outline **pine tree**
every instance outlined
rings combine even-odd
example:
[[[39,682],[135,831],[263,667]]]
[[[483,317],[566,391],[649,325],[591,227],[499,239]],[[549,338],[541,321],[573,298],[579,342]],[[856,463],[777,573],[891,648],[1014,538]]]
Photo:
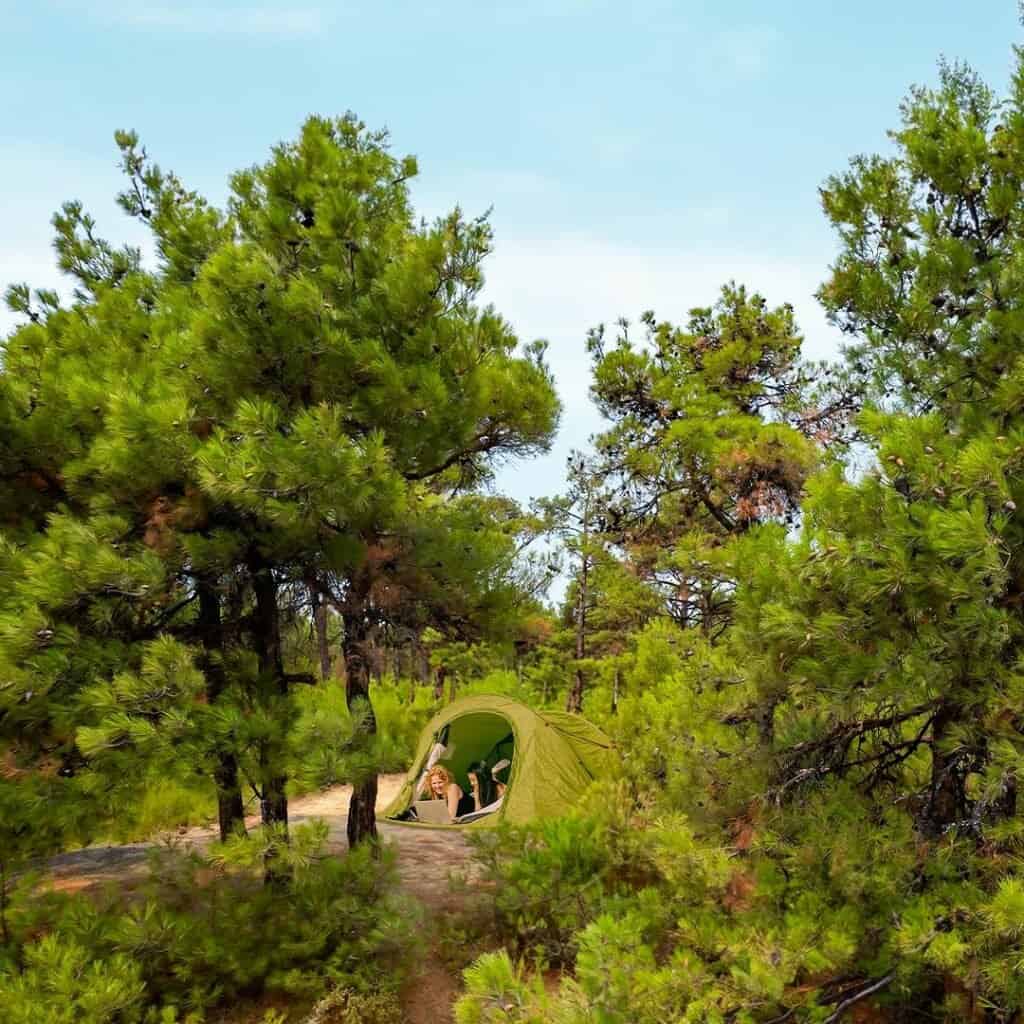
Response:
[[[140,668],[147,644],[165,631],[202,644],[208,671],[207,702],[215,703],[224,689],[218,610],[210,604],[210,585],[173,541],[175,530],[203,513],[188,462],[194,441],[186,399],[160,372],[158,354],[183,323],[181,295],[165,296],[161,276],[142,269],[137,252],[117,249],[96,236],[94,223],[77,203],[67,203],[54,219],[59,264],[77,281],[74,306],[64,310],[50,293],[34,296],[25,285],[9,290],[8,304],[30,320],[6,342],[3,380],[18,415],[23,470],[36,489],[50,498],[50,518],[20,551],[24,566],[5,595],[5,612],[13,626],[5,635],[4,655],[19,669],[36,705],[47,705],[28,731],[13,712],[5,716],[20,749],[28,742],[50,746],[46,718],[62,720],[58,740],[64,761],[83,767],[82,752],[66,722],[88,727],[103,713],[80,702],[93,680]],[[222,730],[212,729],[206,751],[221,798],[222,834],[241,825],[242,806],[233,753]],[[27,662],[23,640],[26,617],[45,623],[46,645]],[[120,764],[117,772],[126,783],[141,774]],[[13,691],[10,698],[24,700],[24,692]]]
[[[473,304],[482,284],[481,264],[491,247],[486,221],[466,221],[458,211],[431,226],[414,225],[405,181],[415,172],[415,161],[392,158],[383,135],[369,133],[351,117],[332,122],[311,118],[297,143],[278,148],[268,164],[234,176],[231,214],[241,238],[212,255],[197,283],[202,307],[195,321],[195,371],[221,404],[235,402],[235,414],[220,422],[198,455],[204,490],[274,531],[273,540],[260,538],[261,558],[281,567],[318,553],[343,582],[344,645],[349,702],[373,733],[368,703],[372,579],[367,554],[413,516],[412,506],[423,491],[470,485],[486,477],[488,459],[496,455],[526,455],[547,445],[558,405],[538,347],[525,358],[514,356],[515,336],[500,317]],[[353,842],[373,832],[374,778],[355,788],[350,815]]]
[[[563,547],[571,560],[573,577],[569,593],[572,625],[573,681],[569,689],[565,705],[568,712],[578,713],[582,711],[585,686],[585,661],[587,657],[588,618],[593,605],[592,576],[596,563],[605,547],[601,533],[607,497],[603,492],[601,476],[581,452],[572,452],[567,461],[567,493],[556,498],[540,500],[538,507],[551,532],[562,540]]]
[[[884,468],[880,477],[893,493],[883,499],[900,513],[895,535],[906,535],[905,572],[923,574],[933,587],[948,576],[963,593],[954,599],[959,628],[946,618],[955,613],[935,596],[918,613],[941,631],[947,645],[933,661],[958,666],[925,703],[932,756],[930,791],[922,812],[922,827],[933,832],[1014,808],[1015,772],[992,769],[991,702],[1001,703],[1001,665],[1014,664],[1022,638],[1018,596],[1024,583],[1021,554],[1024,537],[1016,515],[1020,489],[1020,339],[1024,323],[1016,286],[1024,245],[1024,225],[1019,198],[1024,172],[1024,67],[1020,50],[1010,97],[1003,103],[965,66],[942,64],[938,89],[915,89],[904,106],[894,156],[857,158],[847,173],[830,179],[822,194],[825,211],[839,231],[844,246],[821,295],[836,321],[855,338],[847,358],[879,404],[895,414],[871,420]],[[971,800],[968,791],[974,773],[988,777],[1003,796]],[[959,651],[955,640],[964,629],[980,630],[990,647],[984,656],[966,636]]]
[[[851,397],[831,382],[829,370],[800,362],[800,340],[791,305],[769,310],[763,297],[729,284],[714,307],[693,310],[685,330],[655,319],[653,312],[641,317],[647,333],[642,344],[634,340],[624,320],[612,347],[607,343],[603,327],[590,332],[589,346],[594,362],[592,394],[611,426],[596,438],[603,474],[619,498],[609,506],[607,527],[646,575],[662,589],[668,609],[682,626],[700,622],[710,632],[728,621],[733,586],[715,554],[724,542],[763,521],[796,522],[803,482],[821,461],[821,449],[841,439]]]
[[[779,966],[801,958],[789,937],[814,926],[799,908],[815,907],[847,947],[812,981],[810,965],[782,974],[792,990],[757,981],[758,992],[777,1001],[774,1016],[800,1011],[800,980],[820,1004],[847,1008],[870,998],[919,1007],[936,1019],[1007,1021],[1019,1010],[1021,993],[1006,967],[1020,952],[1001,915],[1017,886],[1017,792],[1024,738],[1020,728],[1020,481],[1024,444],[1017,400],[1021,320],[1012,286],[1020,259],[1019,197],[1021,73],[1004,105],[963,67],[943,67],[938,90],[916,89],[905,105],[894,157],[857,158],[848,174],[831,179],[822,193],[826,211],[840,231],[842,250],[821,297],[854,340],[847,352],[849,376],[870,402],[858,425],[875,462],[857,475],[833,466],[807,480],[800,536],[794,543],[775,525],[745,532],[729,556],[737,583],[733,626],[723,638],[733,669],[719,679],[711,673],[698,683],[699,728],[730,767],[727,777],[713,777],[708,805],[692,813],[731,815],[758,839],[749,879],[794,910],[779,926]],[[750,928],[767,907],[754,897],[745,910]],[[855,978],[841,997],[834,978]],[[785,877],[772,881],[773,864],[785,865]],[[730,1005],[750,1005],[736,992]],[[744,970],[755,977],[756,955]]]

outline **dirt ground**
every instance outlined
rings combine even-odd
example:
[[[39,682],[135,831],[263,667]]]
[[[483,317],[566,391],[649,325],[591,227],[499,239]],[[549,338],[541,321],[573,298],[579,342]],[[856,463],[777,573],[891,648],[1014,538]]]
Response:
[[[396,849],[400,885],[422,903],[428,916],[425,927],[430,930],[430,918],[441,916],[454,907],[458,898],[447,882],[451,871],[465,872],[469,848],[461,831],[434,829],[378,822],[381,837]],[[97,846],[61,855],[50,861],[48,874],[52,887],[68,892],[108,883],[125,883],[145,870],[147,853],[152,842],[119,846]],[[452,1005],[459,991],[459,982],[434,956],[428,956],[423,975],[410,985],[404,1000],[408,1024],[445,1024],[452,1020]],[[317,817],[327,822],[329,828],[328,851],[341,854],[347,850],[346,826],[350,787],[340,786],[292,800],[289,804],[289,820],[292,825]],[[181,829],[174,838],[203,849],[217,838],[216,828]],[[377,808],[382,809],[393,799],[404,779],[404,775],[381,775],[379,781]],[[258,825],[258,818],[247,818],[247,825]]]

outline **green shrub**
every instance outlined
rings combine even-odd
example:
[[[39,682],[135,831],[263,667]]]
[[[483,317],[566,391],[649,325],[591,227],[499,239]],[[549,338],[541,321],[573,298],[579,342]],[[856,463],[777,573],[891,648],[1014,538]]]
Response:
[[[495,936],[520,955],[555,964],[571,964],[575,956],[578,933],[603,912],[616,906],[654,879],[653,865],[607,786],[609,810],[516,826],[506,825],[470,836],[474,857],[481,867],[486,891],[485,902],[490,906]]]
[[[410,767],[422,730],[439,707],[433,696],[433,687],[420,685],[412,687],[409,680],[386,678],[372,685],[370,695],[377,723],[375,755],[379,772],[404,772]]]
[[[117,842],[137,842],[149,839],[160,832],[182,827],[199,826],[216,820],[217,808],[215,786],[206,778],[179,779],[162,776],[153,779],[145,788],[140,799],[129,804],[112,824],[104,838]]]
[[[140,965],[125,953],[116,953],[98,958],[93,951],[73,937],[52,933],[25,947],[22,969],[0,973],[0,1004],[5,1024],[136,1024],[142,1020],[146,988]]]
[[[720,1015],[685,1017],[687,980],[673,964],[659,965],[649,941],[649,922],[641,915],[628,913],[622,917],[603,915],[587,927],[580,937],[576,977],[563,976],[556,991],[547,991],[539,974],[530,975],[522,961],[514,964],[506,951],[482,955],[464,972],[465,992],[454,1007],[457,1024],[663,1024],[668,1021],[723,1021]]]
[[[473,694],[499,694],[530,703],[529,694],[524,684],[522,684],[514,671],[507,669],[496,668],[492,669],[460,686],[457,691],[457,696],[467,696]]]
[[[651,935],[650,921],[641,912],[631,911],[620,917],[605,914],[589,925],[580,936],[576,967],[576,986],[563,986],[559,1001],[587,1005],[588,1019],[600,1022],[628,1022],[632,1024],[656,1024],[675,1019],[684,1006],[679,997],[678,979],[656,962],[655,952],[650,943]]]
[[[552,1007],[546,995],[540,978],[528,979],[522,963],[513,964],[506,951],[481,955],[464,973],[466,992],[457,1002],[455,1008],[456,1024],[553,1024]]]
[[[397,996],[392,992],[367,994],[349,989],[335,989],[318,1003],[304,1024],[403,1024],[404,1016]]]
[[[0,947],[0,1006],[36,1006],[36,1016],[24,1018],[25,1024],[133,1024],[201,1011],[236,998],[271,992],[316,999],[328,987],[344,987],[367,997],[397,989],[412,958],[415,917],[406,894],[397,894],[393,857],[386,852],[378,860],[367,846],[340,858],[323,856],[323,829],[294,828],[287,858],[293,877],[282,885],[264,886],[258,872],[234,866],[248,856],[257,863],[264,848],[261,836],[231,842],[213,859],[168,848],[155,854],[150,876],[130,899],[113,890],[98,897],[35,894],[26,886],[14,891],[6,921],[10,941]]]

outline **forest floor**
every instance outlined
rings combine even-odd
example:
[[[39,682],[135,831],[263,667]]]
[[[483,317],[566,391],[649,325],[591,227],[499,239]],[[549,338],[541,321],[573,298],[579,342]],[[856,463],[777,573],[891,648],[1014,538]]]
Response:
[[[401,888],[416,898],[426,913],[425,934],[437,936],[442,931],[435,925],[460,905],[460,895],[448,882],[451,872],[467,873],[469,846],[462,834],[454,830],[421,828],[378,822],[381,837],[397,852],[397,867]],[[57,856],[50,861],[47,873],[52,888],[64,891],[77,891],[110,884],[127,885],[146,870],[148,852],[162,839],[156,838],[153,842],[90,847]],[[446,1024],[452,1020],[452,1006],[461,986],[458,976],[446,968],[436,940],[429,944],[421,973],[402,996],[408,1024]],[[289,818],[291,825],[317,818],[324,820],[329,827],[328,852],[342,854],[347,850],[346,828],[350,786],[339,786],[289,801]],[[216,827],[180,829],[172,838],[177,842],[203,849],[217,838]],[[379,776],[378,811],[394,798],[405,777],[397,774]],[[247,827],[259,824],[258,817],[246,818]]]

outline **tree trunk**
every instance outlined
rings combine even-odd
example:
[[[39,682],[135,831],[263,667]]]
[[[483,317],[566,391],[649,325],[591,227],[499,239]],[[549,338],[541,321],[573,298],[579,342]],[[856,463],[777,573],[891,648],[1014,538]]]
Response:
[[[582,670],[577,666],[574,675],[573,683],[569,691],[566,704],[566,711],[572,713],[581,713],[582,709],[584,686],[584,680]]]
[[[384,668],[383,663],[384,659],[380,641],[379,631],[375,628],[369,628],[366,633],[365,649],[368,677],[380,682],[382,678]]]
[[[435,701],[442,700],[444,693],[444,686],[447,673],[447,669],[444,664],[440,664],[436,670],[433,696]]]
[[[334,677],[338,680],[344,682],[347,678],[347,670],[345,660],[345,644],[343,639],[339,644],[333,661]]]
[[[961,717],[961,710],[956,704],[944,704],[937,713],[932,726],[931,753],[931,779],[928,798],[923,812],[922,829],[927,835],[938,836],[946,832],[952,825],[969,817],[969,803],[966,791],[967,764],[962,750],[949,751],[942,749],[943,741]]]
[[[611,713],[616,715],[619,699],[620,677],[621,672],[620,668],[617,664],[614,669],[613,677],[611,707]]]
[[[315,585],[315,578],[311,577],[308,585],[309,589],[321,671],[321,679],[326,682],[331,676],[331,658],[328,640],[328,612],[327,607]]]
[[[257,555],[253,555],[250,562],[255,600],[253,635],[256,648],[261,679],[271,689],[270,700],[287,695],[287,683],[285,679],[277,597],[277,584],[270,567]],[[279,770],[280,752],[267,740],[260,744],[259,759],[261,782],[261,819],[265,826],[283,826],[287,836],[288,810],[285,788],[288,777]],[[265,877],[268,884],[280,880],[283,874],[275,867],[273,855],[269,855],[265,868]]]
[[[767,749],[771,748],[774,743],[775,733],[774,724],[774,716],[777,700],[772,699],[762,708],[757,716],[758,734],[761,745]]]
[[[11,937],[8,919],[8,881],[6,865],[6,861],[0,856],[0,939],[5,947],[11,944]]]
[[[371,640],[362,602],[356,599],[354,612],[345,615],[345,633],[344,648],[346,672],[346,700],[349,711],[358,710],[363,733],[367,736],[376,734],[376,721],[370,701],[370,667],[369,663]],[[347,825],[347,836],[350,848],[364,841],[377,839],[375,812],[378,784],[375,772],[368,779],[355,783],[350,801]]]
[[[712,625],[712,606],[711,585],[710,581],[703,578],[700,582],[699,588],[701,615],[701,631],[706,636],[710,636]]]
[[[589,557],[585,549],[589,542],[589,518],[584,520],[583,544],[584,550],[581,561],[577,600],[576,619],[576,638],[575,657],[577,664],[574,675],[574,681],[567,698],[566,711],[572,713],[581,713],[583,704],[584,678],[580,662],[586,657],[586,613],[588,597]]]
[[[285,789],[287,777],[275,772],[272,753],[268,745],[264,744],[261,748],[259,760],[262,778],[261,820],[264,825],[283,825],[287,831],[288,821],[288,805]]]
[[[418,635],[414,641],[414,673],[417,677],[420,684],[427,684],[430,680],[430,673],[429,654],[422,644]]]
[[[224,647],[220,600],[214,586],[206,580],[198,580],[197,585],[199,604],[199,616],[198,621],[203,649],[202,667],[206,681],[206,699],[209,706],[213,707],[227,686],[223,662]],[[235,832],[244,832],[244,806],[238,778],[237,756],[233,750],[218,749],[215,753],[214,780],[217,792],[219,829],[222,842]]]

